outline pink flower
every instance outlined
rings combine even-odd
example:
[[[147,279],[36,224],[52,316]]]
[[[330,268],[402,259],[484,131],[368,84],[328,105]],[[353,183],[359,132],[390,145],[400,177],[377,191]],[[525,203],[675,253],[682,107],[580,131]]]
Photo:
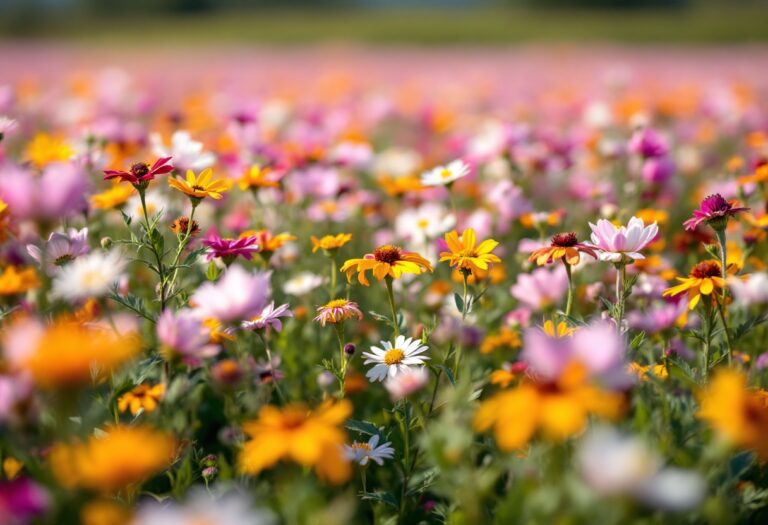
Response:
[[[0,169],[0,198],[8,204],[10,214],[20,219],[31,219],[58,220],[83,212],[88,208],[85,198],[88,188],[88,181],[82,168],[72,163],[52,163],[47,165],[41,175],[35,175],[16,166],[8,165]]]
[[[717,193],[709,196],[702,200],[699,209],[693,210],[693,217],[687,220],[683,223],[686,230],[691,231],[697,228],[700,224],[705,222],[715,229],[724,229],[729,217],[734,216],[749,209],[745,207],[735,207],[736,201],[727,201],[721,194]]]
[[[150,167],[148,164],[140,162],[132,165],[129,171],[117,170],[104,170],[105,175],[104,180],[119,178],[124,182],[128,182],[134,185],[146,184],[153,180],[158,175],[169,173],[174,169],[172,165],[168,164],[172,157],[161,157]]]
[[[246,329],[252,330],[269,328],[273,328],[279,333],[283,327],[279,317],[293,317],[293,313],[290,311],[288,303],[275,308],[273,301],[263,309],[261,313],[242,323],[242,327]]]
[[[404,398],[416,392],[426,386],[429,381],[429,374],[426,367],[410,367],[401,373],[389,378],[385,381],[384,385],[390,395],[391,400],[394,402]]]
[[[199,287],[191,298],[195,311],[199,317],[216,319],[223,323],[245,320],[261,313],[264,308],[271,293],[271,287],[270,282],[271,272],[259,272],[252,274],[240,266],[235,265],[228,268],[222,277],[215,283],[206,283]]]
[[[55,232],[50,234],[46,244],[45,254],[49,269],[64,265],[74,259],[89,252],[88,239],[88,228],[84,228],[80,230],[71,228],[65,233]],[[32,258],[40,264],[43,265],[43,252],[37,245],[29,244],[27,247],[27,251]]]
[[[592,230],[591,240],[594,248],[600,250],[599,256],[601,260],[617,263],[631,259],[644,259],[645,257],[639,252],[650,244],[656,237],[658,233],[658,227],[655,222],[647,227],[639,217],[632,217],[627,226],[622,226],[618,228],[608,220],[601,219],[595,224],[589,223]]]
[[[163,351],[169,356],[179,356],[185,363],[198,365],[201,359],[216,355],[219,350],[217,346],[210,344],[210,332],[205,326],[202,319],[198,317],[191,310],[181,310],[176,313],[169,309],[164,311],[157,321],[156,332]]]
[[[644,128],[635,132],[630,139],[628,147],[629,151],[645,158],[655,158],[664,156],[669,152],[669,147],[666,141],[656,132],[649,128]]]
[[[334,324],[337,323],[342,323],[348,319],[355,317],[359,320],[364,316],[356,303],[345,299],[335,299],[324,305],[317,308],[318,314],[314,319],[315,322],[319,322],[323,327],[328,323]]]
[[[552,270],[542,267],[534,270],[529,274],[520,274],[515,285],[511,289],[511,295],[524,304],[535,310],[541,309],[553,304],[561,302],[568,288],[567,273],[562,265],[558,265]]]
[[[209,261],[215,258],[222,258],[226,264],[229,264],[240,255],[247,260],[251,260],[254,253],[258,253],[260,249],[257,243],[259,239],[255,236],[248,236],[235,239],[214,236],[203,240],[202,243],[209,248],[205,259]]]
[[[45,513],[50,503],[48,494],[45,489],[27,477],[21,477],[13,480],[0,482],[0,523],[11,525],[21,525],[29,523],[34,517]]]

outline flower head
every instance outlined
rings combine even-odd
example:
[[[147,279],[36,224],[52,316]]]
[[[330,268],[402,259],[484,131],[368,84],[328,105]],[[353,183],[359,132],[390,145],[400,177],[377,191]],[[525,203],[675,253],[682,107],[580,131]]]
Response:
[[[0,296],[20,294],[32,289],[36,288],[41,285],[36,272],[33,268],[26,268],[18,269],[13,266],[7,266],[0,275]]]
[[[264,308],[271,293],[270,272],[263,272],[251,273],[236,264],[229,267],[221,278],[215,283],[208,282],[199,287],[191,298],[193,309],[202,319],[213,318],[225,323],[244,320],[260,314]]]
[[[128,182],[135,186],[146,185],[158,175],[169,173],[173,170],[173,166],[169,164],[171,157],[163,157],[156,160],[151,167],[147,163],[140,162],[133,164],[128,171],[120,170],[104,170],[105,175],[104,180],[118,178],[123,182]]]
[[[50,454],[50,463],[55,476],[63,486],[72,488],[79,487],[112,493],[142,482],[170,465],[176,450],[176,444],[172,436],[148,427],[118,425],[107,429],[101,436],[91,436],[87,441],[55,445]]]
[[[173,133],[171,140],[171,145],[170,149],[166,147],[158,133],[154,133],[150,135],[150,141],[152,145],[154,153],[159,156],[172,158],[173,168],[180,172],[187,170],[203,170],[212,166],[215,161],[215,157],[212,153],[203,151],[203,144],[192,139],[190,133],[184,130],[180,130]]]
[[[190,221],[188,216],[182,216],[173,221],[171,227],[171,231],[177,235],[185,235],[188,233],[190,237],[196,236],[200,231],[200,227],[198,223],[193,219],[190,226]]]
[[[540,266],[562,260],[570,265],[577,265],[580,261],[580,253],[585,253],[597,259],[597,255],[592,247],[578,242],[577,235],[573,232],[555,234],[551,240],[550,246],[537,249],[533,251],[529,257],[530,262],[535,262]]]
[[[161,383],[154,385],[144,383],[137,386],[130,391],[124,394],[118,398],[118,407],[121,412],[125,412],[130,410],[130,413],[135,416],[142,410],[145,412],[151,412],[155,410],[165,393],[165,385]]]
[[[238,181],[239,186],[241,190],[246,190],[250,188],[279,188],[282,172],[274,171],[269,167],[252,166]]]
[[[356,463],[362,466],[366,466],[369,461],[373,461],[382,466],[385,459],[392,459],[394,456],[394,451],[389,441],[379,445],[380,436],[377,434],[372,436],[367,442],[361,442],[355,441],[350,445],[344,445],[344,452],[347,459]]]
[[[347,320],[356,317],[361,320],[363,315],[356,303],[345,299],[334,299],[326,304],[317,308],[318,315],[313,320],[324,326],[328,323],[334,324],[338,323],[342,323]]]
[[[702,200],[699,209],[693,210],[693,217],[684,222],[685,229],[690,231],[696,229],[700,224],[705,223],[709,224],[713,229],[718,230],[724,229],[727,223],[728,218],[735,216],[739,213],[749,210],[749,208],[736,206],[736,201],[728,201],[719,194],[714,194],[708,196]]]
[[[42,167],[50,163],[55,162],[67,161],[74,156],[75,151],[69,144],[59,137],[52,136],[45,133],[38,133],[26,147],[26,154],[30,161],[37,167]]]
[[[363,352],[363,356],[367,358],[363,364],[375,364],[366,375],[371,381],[382,381],[406,372],[412,367],[423,365],[429,357],[421,355],[428,350],[427,346],[421,344],[420,340],[415,340],[401,335],[397,337],[394,345],[388,341],[382,341],[383,348],[371,347],[371,352]]]
[[[663,296],[670,296],[674,297],[688,291],[689,297],[689,309],[693,310],[699,302],[702,296],[710,296],[714,302],[718,299],[718,294],[713,294],[714,289],[722,289],[727,285],[722,278],[722,271],[720,262],[713,260],[708,260],[699,263],[692,268],[687,278],[681,277],[675,278],[682,283],[669,288],[663,292]]]
[[[429,381],[429,373],[425,367],[421,366],[419,367],[409,367],[404,371],[384,381],[384,385],[389,394],[392,401],[397,401],[404,398],[425,387]]]
[[[48,262],[50,261],[49,269],[62,266],[80,256],[89,253],[88,239],[88,228],[84,228],[80,230],[70,228],[66,233],[54,232],[50,234],[46,244],[45,254]],[[38,263],[43,264],[43,251],[35,245],[29,244],[27,247],[27,251]]]
[[[135,188],[129,185],[114,184],[112,187],[102,192],[95,194],[90,197],[91,206],[96,209],[110,209],[118,207],[125,203],[135,193]]]
[[[379,247],[372,253],[366,255],[362,258],[349,259],[343,264],[341,271],[345,272],[349,282],[354,273],[358,272],[358,281],[365,286],[370,285],[365,274],[370,269],[378,281],[387,277],[398,279],[404,273],[420,274],[425,271],[433,271],[430,262],[420,255],[414,252],[407,252],[394,245],[387,244]]]
[[[333,253],[347,243],[352,239],[352,234],[340,233],[335,235],[326,235],[318,239],[317,237],[313,236],[310,237],[313,246],[312,253],[316,253],[319,249],[329,253]]]
[[[421,184],[425,186],[443,186],[451,184],[457,180],[466,176],[470,170],[469,166],[461,160],[456,160],[444,166],[438,166],[428,171],[424,172],[421,176]]]
[[[352,412],[352,406],[349,401],[343,400],[335,404],[325,403],[315,410],[309,410],[305,405],[293,404],[281,408],[269,405],[262,408],[256,420],[244,423],[243,429],[250,439],[246,441],[238,459],[239,468],[244,473],[256,475],[283,459],[288,459],[306,467],[313,467],[318,476],[336,484],[346,481],[351,474],[350,464],[344,455],[342,446],[347,441],[342,425]]]
[[[560,302],[567,291],[568,281],[566,270],[563,266],[559,265],[550,270],[546,268],[536,268],[530,274],[522,273],[517,276],[517,282],[511,287],[510,291],[513,296],[527,306],[533,309],[539,309]]]
[[[61,268],[54,280],[52,288],[52,296],[71,301],[105,296],[122,277],[126,262],[121,253],[117,251],[109,252],[92,252],[86,255],[79,257],[69,264]]]
[[[197,365],[204,358],[211,357],[217,354],[219,350],[212,342],[211,329],[196,313],[188,309],[183,309],[176,311],[167,308],[158,319],[156,326],[156,332],[160,345],[161,352],[168,361],[178,357],[184,362],[191,365]]]
[[[282,329],[281,317],[294,317],[288,304],[284,304],[276,308],[273,301],[264,308],[261,313],[243,322],[242,327],[246,329],[253,330],[259,329],[272,328],[278,332]]]
[[[229,264],[235,260],[238,256],[242,256],[245,260],[251,260],[254,253],[258,252],[260,248],[257,242],[258,240],[256,236],[250,236],[240,237],[236,239],[214,236],[203,240],[202,243],[209,248],[205,259],[209,261],[215,258],[222,258],[225,263]]]
[[[476,244],[476,235],[474,229],[466,228],[460,238],[456,230],[450,232],[445,235],[445,241],[449,251],[440,252],[440,261],[448,261],[452,267],[457,267],[461,270],[473,273],[488,270],[490,264],[500,263],[501,259],[497,256],[491,253],[499,243],[492,239],[484,240],[480,244]]]
[[[595,224],[589,223],[592,230],[591,238],[592,244],[590,248],[598,250],[600,260],[618,263],[636,259],[645,259],[644,255],[639,252],[649,245],[656,237],[658,233],[658,227],[656,223],[646,226],[641,218],[632,217],[627,226],[616,227],[612,222],[602,219]]]
[[[193,199],[201,199],[208,197],[218,200],[223,198],[222,194],[231,188],[231,183],[223,179],[212,180],[213,173],[211,168],[207,168],[197,175],[191,170],[187,170],[185,179],[175,178],[176,177],[169,178],[169,185]]]

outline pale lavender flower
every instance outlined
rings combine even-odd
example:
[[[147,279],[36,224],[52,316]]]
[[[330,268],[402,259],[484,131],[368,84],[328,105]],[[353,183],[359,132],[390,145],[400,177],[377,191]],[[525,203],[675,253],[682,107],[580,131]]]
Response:
[[[761,305],[768,304],[768,273],[762,272],[757,272],[741,278],[731,276],[728,280],[728,284],[737,304],[741,306]]]
[[[158,319],[156,327],[156,332],[163,352],[168,356],[179,356],[182,360],[191,364],[199,364],[201,359],[216,355],[220,349],[216,346],[210,344],[210,331],[204,324],[202,319],[186,308],[175,312],[167,308]]]
[[[362,466],[366,466],[369,461],[375,461],[379,466],[383,465],[385,459],[392,459],[394,456],[394,451],[389,441],[379,445],[380,436],[377,434],[371,437],[367,442],[354,442],[350,445],[344,445],[344,454],[347,459],[356,463]]]
[[[246,320],[261,313],[264,308],[271,293],[271,287],[270,282],[271,272],[261,272],[251,273],[238,265],[233,265],[227,269],[222,277],[215,283],[206,283],[199,287],[191,298],[193,309],[199,317],[206,319],[213,318],[223,323]]]
[[[261,313],[243,322],[242,327],[246,329],[253,330],[269,328],[273,328],[279,333],[282,329],[282,323],[279,317],[293,317],[293,313],[290,311],[288,303],[275,308],[273,301],[264,308]]]
[[[0,198],[8,204],[10,214],[20,219],[59,220],[66,217],[70,217],[87,209],[86,196],[89,184],[86,176],[82,168],[72,163],[51,163],[45,167],[42,174],[36,175],[17,166],[7,165],[0,169]]]
[[[89,251],[88,238],[88,227],[79,230],[72,228],[68,229],[66,233],[56,232],[51,233],[46,243],[45,254],[48,268],[52,270],[69,262],[81,255],[86,255]],[[26,248],[30,256],[37,262],[42,265],[43,263],[43,250],[39,247],[30,243]]]

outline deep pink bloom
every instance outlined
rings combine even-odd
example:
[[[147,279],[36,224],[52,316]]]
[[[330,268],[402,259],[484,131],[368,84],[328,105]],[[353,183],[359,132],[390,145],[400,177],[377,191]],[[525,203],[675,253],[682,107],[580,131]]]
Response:
[[[105,175],[104,180],[118,178],[122,181],[137,185],[150,182],[158,175],[170,173],[174,168],[169,163],[172,157],[161,157],[151,167],[145,163],[136,163],[132,165],[129,171],[115,170],[104,170]]]
[[[59,220],[65,217],[70,217],[86,210],[88,206],[86,199],[89,184],[84,170],[74,163],[56,162],[46,166],[42,174],[36,175],[17,166],[9,165],[0,168],[0,198],[8,204],[8,211],[11,215],[20,219],[32,219]]]
[[[742,212],[749,210],[749,208],[743,207],[735,207],[736,201],[728,201],[718,193],[708,196],[702,200],[699,209],[693,210],[693,217],[684,222],[685,229],[689,231],[695,230],[699,225],[705,222],[708,224],[715,220],[714,226],[719,226],[718,221],[724,227],[728,218]]]
[[[271,272],[262,272],[252,273],[237,265],[232,265],[218,281],[206,283],[199,287],[192,297],[191,302],[197,315],[205,319],[214,318],[225,324],[230,322],[246,320],[262,312],[271,294]]]
[[[236,239],[214,236],[203,240],[202,243],[209,248],[206,257],[208,261],[218,257],[224,259],[225,263],[230,263],[239,256],[243,257],[247,260],[251,260],[254,253],[258,253],[260,249],[257,243],[259,239],[255,236],[240,237]]]
[[[630,139],[628,146],[629,151],[633,153],[638,154],[645,158],[656,158],[665,156],[669,150],[668,143],[655,131],[648,128],[644,128],[635,132]]]
[[[282,323],[279,318],[282,317],[293,317],[293,313],[290,311],[288,303],[275,308],[273,300],[269,305],[265,306],[261,313],[242,323],[243,328],[253,330],[271,327],[280,332],[282,328]]]
[[[29,523],[36,516],[43,514],[49,506],[49,496],[46,490],[25,476],[13,480],[0,482],[0,523],[11,525],[20,525]]]

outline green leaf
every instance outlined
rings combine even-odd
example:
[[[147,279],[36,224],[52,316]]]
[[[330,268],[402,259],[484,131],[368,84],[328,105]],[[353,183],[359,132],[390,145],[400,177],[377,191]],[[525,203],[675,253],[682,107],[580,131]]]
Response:
[[[454,299],[457,309],[461,314],[463,311],[463,306],[464,308],[462,296],[457,293],[454,293]]]
[[[214,261],[211,261],[207,268],[206,274],[206,278],[210,281],[214,281],[218,278],[219,274],[219,270]]]
[[[455,378],[451,369],[445,365],[439,365],[439,368],[443,370],[443,371],[446,375],[452,385],[455,386]]]
[[[377,492],[362,493],[361,499],[370,501],[374,501],[384,503],[391,506],[396,509],[400,507],[396,499],[392,494],[388,492],[379,491]]]
[[[345,427],[349,430],[354,431],[362,434],[374,436],[380,433],[379,429],[372,423],[366,421],[362,421],[351,419],[346,421]]]
[[[632,350],[636,350],[644,343],[645,339],[645,332],[641,332],[636,335],[633,339],[630,344],[630,349]]]

